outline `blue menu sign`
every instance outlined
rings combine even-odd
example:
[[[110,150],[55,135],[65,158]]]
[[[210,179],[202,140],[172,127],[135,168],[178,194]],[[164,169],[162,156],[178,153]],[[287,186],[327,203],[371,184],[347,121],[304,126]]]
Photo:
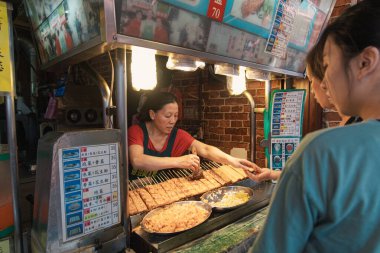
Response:
[[[270,131],[271,135],[270,156],[270,168],[283,170],[285,163],[294,152],[298,145],[302,136],[302,128],[305,94],[305,90],[277,90],[272,93],[270,108]]]
[[[120,222],[121,213],[120,208],[119,165],[118,143],[112,143],[99,145],[72,147],[59,150],[59,159],[61,198],[63,240],[66,241],[80,237],[111,226]]]

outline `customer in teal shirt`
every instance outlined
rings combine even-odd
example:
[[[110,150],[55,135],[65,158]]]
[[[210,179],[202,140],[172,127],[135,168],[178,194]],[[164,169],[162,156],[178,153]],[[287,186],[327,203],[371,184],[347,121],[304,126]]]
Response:
[[[288,161],[280,178],[270,206],[270,210],[263,228],[253,246],[253,252],[284,253],[308,252],[337,253],[380,252],[380,121],[380,1],[365,0],[350,8],[324,30],[327,39],[324,49],[324,57],[325,77],[328,91],[338,111],[345,115],[358,115],[365,120],[362,123],[315,132],[306,136],[294,154]]]

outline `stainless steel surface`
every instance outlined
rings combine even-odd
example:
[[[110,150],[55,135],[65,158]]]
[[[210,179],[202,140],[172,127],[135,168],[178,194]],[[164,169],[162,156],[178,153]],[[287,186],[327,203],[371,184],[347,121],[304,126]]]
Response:
[[[122,198],[122,207],[126,209],[124,211],[122,214],[122,218],[127,237],[126,238],[128,248],[130,244],[130,231],[131,231],[129,219],[129,213],[127,203],[128,190],[129,186],[128,175],[128,131],[127,120],[128,116],[127,109],[127,78],[126,55],[126,49],[116,49],[116,55],[114,69],[116,96],[117,113],[118,125],[115,127],[120,129],[120,133],[121,137],[120,141],[121,145],[121,163],[122,169],[120,174],[121,178],[125,179],[121,185],[121,190],[124,194],[125,198]]]
[[[253,191],[252,189],[248,187],[238,186],[224,186],[226,187],[221,187],[213,191],[207,192],[203,194],[200,198],[203,202],[207,203],[216,211],[225,211],[234,209],[239,207],[245,204],[251,199],[253,195]],[[226,194],[236,193],[239,192],[244,192],[248,194],[249,198],[243,203],[234,206],[226,207],[220,207],[216,206],[217,202],[220,202]]]
[[[107,45],[102,40],[100,35],[94,38],[83,44],[82,44],[68,52],[55,58],[49,62],[41,66],[41,70],[45,70],[49,69],[53,71],[59,71],[66,70],[69,65],[77,64],[84,61],[108,51]]]
[[[115,11],[116,6],[115,0],[104,0],[104,4],[103,8],[104,12],[104,21],[101,15],[101,19],[102,27],[106,27],[104,33],[102,30],[102,35],[108,43],[113,43],[117,32],[116,22]]]
[[[165,207],[157,208],[151,211],[147,214],[144,217],[141,223],[141,228],[145,231],[152,234],[163,235],[171,235],[180,233],[191,229],[201,224],[207,220],[210,216],[212,212],[212,207],[206,203],[205,203],[201,201],[180,201],[171,204]],[[192,205],[200,207],[208,212],[208,214],[206,218],[202,221],[194,226],[188,228],[180,231],[172,232],[163,232],[153,231],[149,229],[146,225],[146,220],[151,217],[161,212],[165,209],[169,208],[172,206],[180,206],[182,205]]]
[[[17,42],[24,50],[27,53],[28,59],[29,57],[28,61],[30,65],[30,94],[31,108],[34,113],[38,112],[37,111],[37,100],[38,92],[37,71],[37,55],[36,50],[33,43],[30,39],[25,37],[21,35],[22,33],[18,35],[17,36]]]
[[[99,89],[102,96],[103,117],[103,127],[107,128],[111,128],[113,120],[108,120],[107,116],[106,111],[108,107],[112,106],[112,97],[111,99],[112,94],[110,93],[110,89],[105,79],[87,62],[84,62],[81,66],[82,69],[86,71],[89,75],[88,75],[94,82],[98,84]]]
[[[22,228],[20,212],[19,197],[19,180],[18,163],[17,146],[16,127],[15,116],[14,95],[16,90],[15,79],[14,61],[13,34],[12,11],[13,9],[11,4],[7,3],[8,28],[9,36],[10,54],[10,58],[11,62],[9,63],[11,70],[11,84],[12,89],[11,93],[5,96],[6,113],[7,129],[7,134],[10,157],[11,178],[12,194],[13,207],[14,221],[14,225],[15,229],[14,234],[15,252],[20,253],[23,251],[22,238]]]
[[[266,80],[265,83],[265,108],[268,112],[269,108],[270,99],[271,89],[271,82],[270,80]],[[270,150],[271,146],[271,144],[270,146],[271,140],[271,135],[269,131],[267,142],[268,140],[269,148]],[[265,164],[269,165],[267,157],[265,157]],[[271,153],[271,152],[269,149],[269,153]]]
[[[158,235],[147,233],[140,227],[135,228],[132,234],[131,247],[138,252],[166,252],[203,236],[215,230],[223,227],[259,210],[268,205],[270,197],[275,185],[269,182],[265,182],[258,184],[251,180],[247,179],[236,183],[237,185],[249,187],[253,189],[255,198],[253,198],[245,205],[229,211],[223,212],[213,212],[208,220],[193,229],[174,235]],[[198,200],[200,198],[195,197],[194,200]]]
[[[62,148],[87,145],[97,145],[105,143],[116,142],[120,142],[120,130],[108,129],[106,130],[90,130],[74,132],[51,132],[45,135],[39,140],[37,157],[37,170],[32,231],[31,238],[33,252],[80,252],[86,248],[98,246],[96,242],[99,244],[105,244],[117,237],[121,237],[126,234],[121,224],[105,229],[99,230],[86,236],[71,241],[63,242],[62,223],[60,183],[59,164],[58,150]],[[121,193],[120,199],[125,199],[125,195]]]
[[[244,93],[243,93],[247,98],[249,102],[251,107],[250,116],[250,147],[251,145],[250,154],[250,160],[255,163],[256,159],[256,121],[255,106],[255,102],[252,96],[248,91],[244,91]]]

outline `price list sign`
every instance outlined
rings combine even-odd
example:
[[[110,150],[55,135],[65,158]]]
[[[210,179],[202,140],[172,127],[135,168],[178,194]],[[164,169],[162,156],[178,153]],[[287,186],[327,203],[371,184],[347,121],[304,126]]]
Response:
[[[270,121],[271,129],[270,165],[271,169],[283,169],[285,163],[293,153],[298,145],[302,136],[303,111],[304,109],[305,90],[282,90],[278,91],[274,91],[271,101],[271,123]]]
[[[285,57],[289,40],[293,29],[293,25],[296,14],[297,9],[299,5],[299,1],[295,0],[279,0],[272,28],[268,38],[266,47],[265,52],[269,53],[278,57],[283,58]]]
[[[64,241],[74,239],[114,225],[120,223],[120,203],[119,170],[119,156],[117,143],[88,146],[72,147],[59,150],[59,160],[61,196],[62,221],[63,235]]]

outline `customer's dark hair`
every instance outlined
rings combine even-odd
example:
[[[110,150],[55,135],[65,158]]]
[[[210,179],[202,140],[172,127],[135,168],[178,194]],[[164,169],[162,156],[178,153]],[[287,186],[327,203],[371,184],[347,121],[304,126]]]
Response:
[[[328,26],[324,32],[326,36],[331,36],[335,43],[342,51],[346,65],[349,60],[361,53],[367,46],[373,46],[380,49],[380,0],[365,0],[349,8],[332,23]]]
[[[319,40],[314,46],[308,53],[306,59],[306,63],[308,67],[308,68],[311,72],[310,74],[317,78],[321,81],[323,80],[324,76],[323,57],[323,51],[326,40],[326,34],[322,34]]]
[[[166,105],[172,103],[177,103],[176,96],[173,94],[169,92],[163,92],[153,91],[147,95],[147,98],[144,104],[138,117],[140,121],[145,122],[151,121],[152,119],[150,118],[149,111],[152,110],[156,112],[161,109]]]

